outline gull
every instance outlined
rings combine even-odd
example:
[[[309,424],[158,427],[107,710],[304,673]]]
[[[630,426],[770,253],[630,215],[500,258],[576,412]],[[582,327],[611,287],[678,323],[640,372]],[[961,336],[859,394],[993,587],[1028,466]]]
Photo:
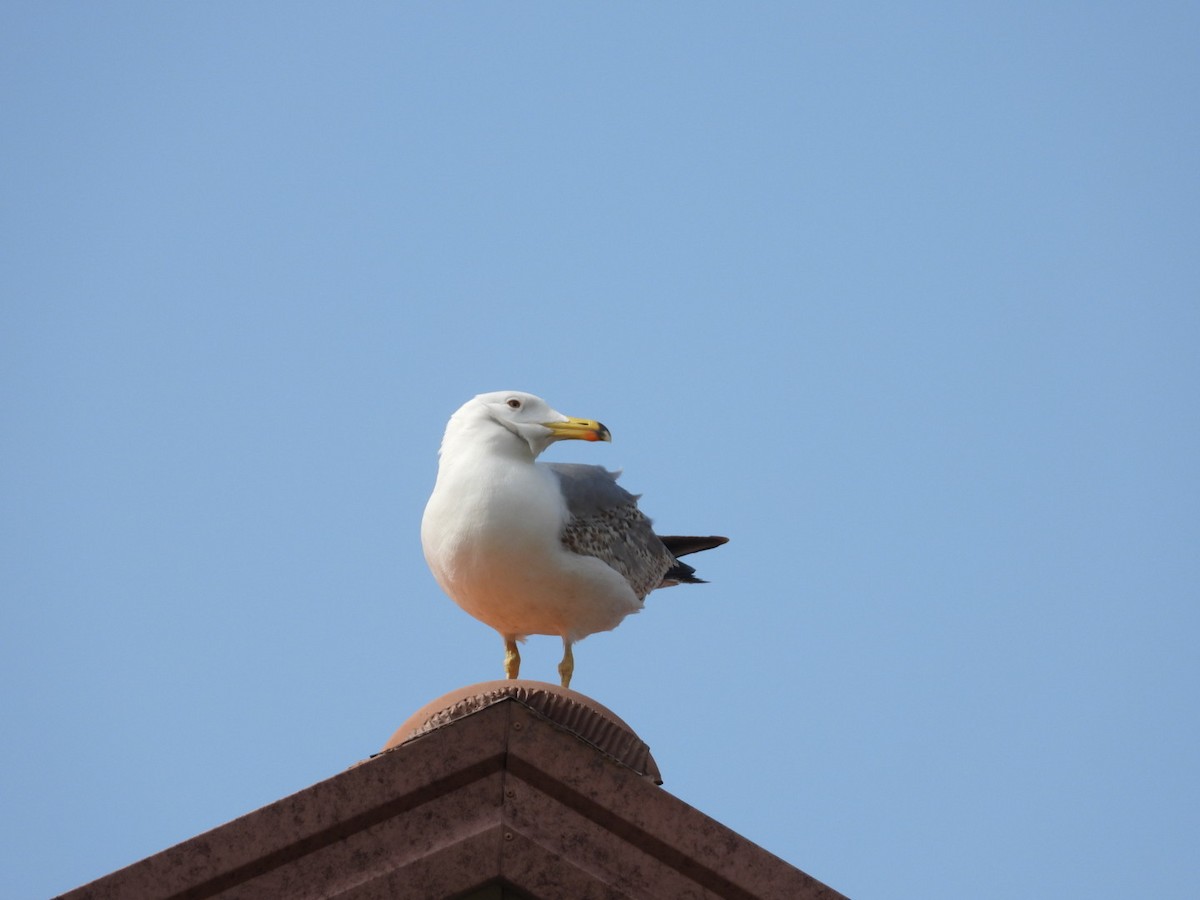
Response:
[[[464,611],[496,630],[504,640],[506,678],[517,679],[521,663],[517,644],[531,635],[560,635],[565,650],[558,668],[562,686],[569,687],[574,668],[572,644],[589,635],[614,629],[625,617],[642,609],[644,598],[654,589],[684,583],[703,583],[679,557],[725,544],[727,537],[656,536],[647,517],[637,507],[637,498],[615,483],[619,474],[594,465],[541,463],[535,460],[550,444],[560,440],[611,441],[609,430],[597,421],[562,415],[537,396],[516,390],[479,394],[451,416],[440,447],[437,479],[422,520],[421,535],[425,558],[438,584]]]

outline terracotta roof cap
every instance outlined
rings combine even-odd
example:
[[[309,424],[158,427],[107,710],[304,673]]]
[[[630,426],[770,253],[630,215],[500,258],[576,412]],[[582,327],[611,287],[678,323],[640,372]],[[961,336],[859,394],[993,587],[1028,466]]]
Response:
[[[658,784],[662,783],[661,775],[647,745],[613,712],[587,696],[549,683],[519,679],[484,682],[455,690],[422,707],[400,726],[380,752],[385,752],[497,703],[512,699],[566,731],[585,741],[616,761]]]

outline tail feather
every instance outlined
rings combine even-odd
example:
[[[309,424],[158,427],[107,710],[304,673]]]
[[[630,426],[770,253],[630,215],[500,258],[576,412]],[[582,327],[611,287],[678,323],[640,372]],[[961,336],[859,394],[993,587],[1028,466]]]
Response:
[[[663,575],[662,586],[670,586],[680,584],[703,584],[709,582],[694,575],[695,569],[689,565],[678,561]]]

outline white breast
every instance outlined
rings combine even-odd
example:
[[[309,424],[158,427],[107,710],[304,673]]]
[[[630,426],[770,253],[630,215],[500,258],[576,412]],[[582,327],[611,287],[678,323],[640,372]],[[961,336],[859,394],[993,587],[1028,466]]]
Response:
[[[533,462],[466,451],[447,461],[444,447],[443,464],[422,521],[422,541],[427,562],[443,590],[466,611],[510,639],[532,634],[562,635],[572,640],[615,627],[624,617],[642,606],[624,579],[599,559],[567,553],[560,538],[568,514],[554,474]]]

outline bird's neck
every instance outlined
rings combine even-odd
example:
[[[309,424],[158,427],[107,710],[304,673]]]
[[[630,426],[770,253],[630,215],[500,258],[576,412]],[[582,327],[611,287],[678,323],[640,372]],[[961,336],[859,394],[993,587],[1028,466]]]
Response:
[[[460,472],[477,472],[481,466],[491,463],[532,465],[535,457],[526,441],[496,423],[458,422],[447,428],[441,447],[439,466],[439,475]]]

